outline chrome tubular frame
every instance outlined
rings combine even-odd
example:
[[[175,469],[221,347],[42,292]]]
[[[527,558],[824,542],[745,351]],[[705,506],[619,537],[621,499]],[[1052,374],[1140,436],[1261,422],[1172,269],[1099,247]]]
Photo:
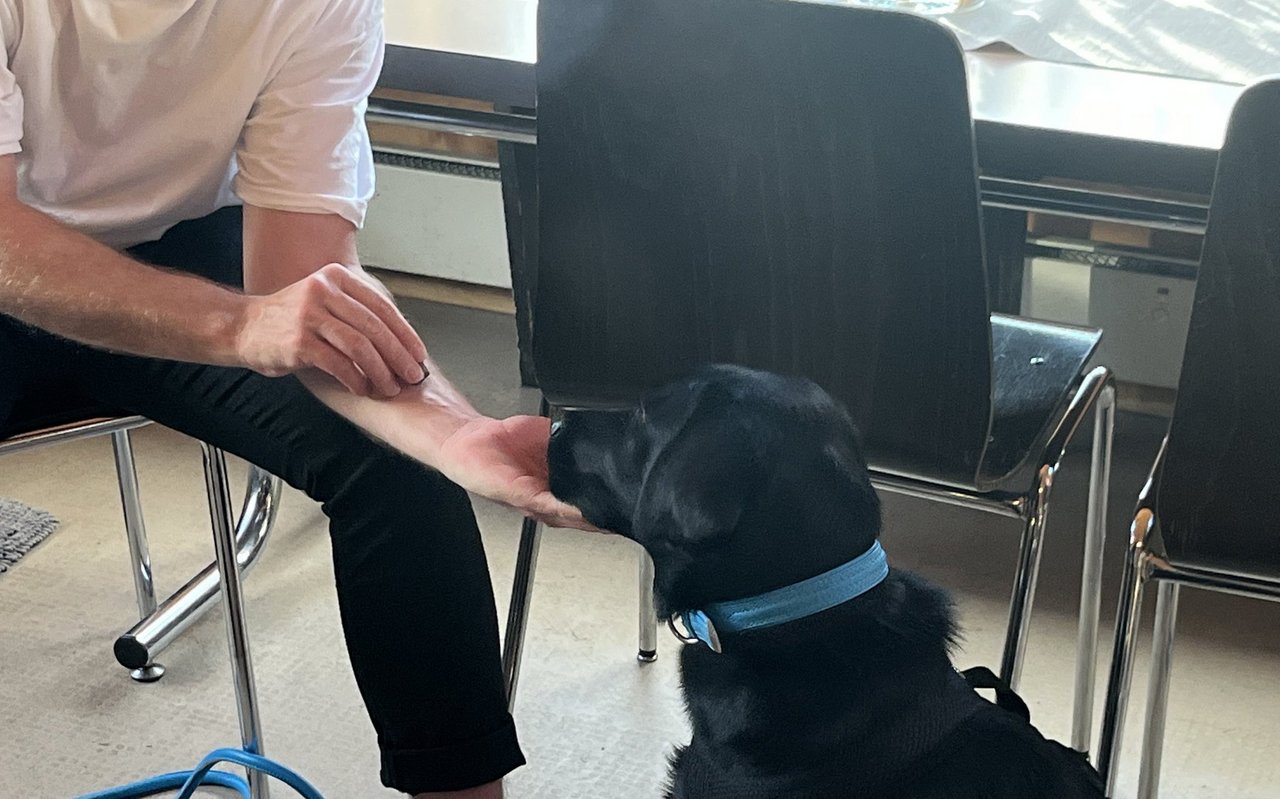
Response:
[[[1146,501],[1151,485],[1149,481],[1133,523],[1117,615],[1115,639],[1099,743],[1099,770],[1104,777],[1108,796],[1112,796],[1117,781],[1119,760],[1130,696],[1142,600],[1147,582],[1155,580],[1158,586],[1150,678],[1138,779],[1138,799],[1156,799],[1158,794],[1177,615],[1181,587],[1186,586],[1280,602],[1280,582],[1249,576],[1174,565],[1150,550],[1150,540],[1157,528],[1157,517]]]
[[[952,488],[945,488],[909,478],[891,474],[872,472],[871,477],[872,484],[878,489],[892,493],[927,501],[950,505],[1021,520],[1026,518],[1025,504],[1022,498],[1008,499],[997,499]]]
[[[531,604],[534,577],[541,540],[541,525],[533,519],[525,518],[522,525],[505,630],[502,643],[502,667],[509,711],[514,708]],[[544,397],[540,400],[539,415],[554,418],[550,404]]]
[[[654,591],[655,569],[653,560],[643,548],[638,547],[638,581],[639,585],[638,612],[639,640],[637,658],[642,664],[657,661],[657,638],[658,622],[654,602]]]
[[[1241,575],[1213,572],[1195,568],[1174,566],[1161,558],[1152,556],[1152,577],[1164,581],[1172,581],[1181,585],[1271,601],[1280,601],[1280,582]]]
[[[514,708],[531,602],[534,576],[541,540],[541,524],[527,517],[523,521],[515,569],[502,650],[502,666],[509,710]]]
[[[138,682],[152,682],[163,676],[164,668],[153,659],[208,609],[219,594],[219,578],[216,564],[209,565],[157,607],[149,551],[138,488],[137,474],[129,431],[151,424],[147,418],[134,416],[104,417],[56,426],[14,436],[0,441],[0,455],[31,450],[60,443],[106,435],[111,436],[130,556],[131,571],[141,620],[116,640],[114,650],[117,659]],[[279,502],[281,480],[254,466],[249,475],[246,496],[236,532],[239,565],[245,571],[255,562],[273,525]]]
[[[1148,539],[1155,527],[1155,514],[1150,508],[1141,507],[1136,514],[1131,527],[1129,548],[1125,562],[1118,608],[1112,660],[1100,734],[1097,766],[1105,781],[1107,796],[1111,795],[1115,782],[1119,749],[1123,736],[1123,731],[1132,679],[1133,660],[1136,648],[1139,619],[1145,584],[1151,573],[1151,556],[1147,549]]]
[[[1172,664],[1177,608],[1181,588],[1176,582],[1162,581],[1158,583],[1156,617],[1152,643],[1152,659],[1147,704],[1147,717],[1144,731],[1138,794],[1139,799],[1154,799],[1157,795],[1167,712],[1168,690]]]
[[[0,441],[0,456],[38,448],[64,442],[89,438],[129,430],[150,424],[149,420],[139,416],[106,417],[57,426],[14,436]]]
[[[239,556],[224,454],[221,450],[201,441],[211,524],[215,549],[215,562],[220,580],[228,647],[231,660],[233,684],[243,750],[255,754],[263,754],[261,725],[241,588]],[[268,799],[267,775],[255,770],[248,770],[248,780],[252,799]]]
[[[1024,662],[1026,645],[1041,558],[1043,535],[1048,515],[1050,495],[1058,466],[1044,463],[1038,470],[1021,538],[1000,669],[1001,678],[1014,690],[1019,683]]]
[[[1108,501],[1115,418],[1116,391],[1113,380],[1109,378],[1095,402],[1095,422],[1093,437],[1078,626],[1071,746],[1081,752],[1090,752],[1097,673],[1097,659],[1102,593],[1102,571],[1108,512]]]
[[[220,580],[216,563],[211,563],[163,602],[157,609],[145,616],[115,641],[114,650],[117,661],[130,670],[143,668],[179,636],[211,606],[220,593]],[[248,487],[235,533],[239,568],[245,573],[254,565],[263,548],[273,526],[279,503],[281,480],[256,467],[250,467]]]
[[[157,609],[149,550],[139,492],[135,463],[129,429],[122,429],[111,433],[115,463],[125,525],[136,598],[140,617],[146,617]],[[145,663],[131,670],[131,677],[138,682],[152,682],[161,678],[164,673],[164,666],[149,660]]]
[[[1003,679],[1016,690],[1021,676],[1040,561],[1043,535],[1048,513],[1052,484],[1066,450],[1090,410],[1094,410],[1095,420],[1086,527],[1075,677],[1072,742],[1081,751],[1088,752],[1090,720],[1094,696],[1094,674],[1097,651],[1097,631],[1101,592],[1101,572],[1114,423],[1115,388],[1113,374],[1105,367],[1097,367],[1086,374],[1049,440],[1025,507],[1024,527],[1000,672]]]

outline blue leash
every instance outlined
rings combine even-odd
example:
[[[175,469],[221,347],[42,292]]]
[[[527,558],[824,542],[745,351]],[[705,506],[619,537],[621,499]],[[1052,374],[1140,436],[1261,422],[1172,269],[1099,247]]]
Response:
[[[195,769],[164,774],[126,785],[82,795],[76,799],[139,799],[160,793],[180,789],[176,799],[189,799],[200,786],[215,786],[237,790],[243,799],[251,799],[248,782],[241,776],[213,769],[220,762],[238,764],[267,775],[284,783],[305,799],[325,799],[316,788],[294,771],[265,757],[239,749],[221,748],[206,755]]]

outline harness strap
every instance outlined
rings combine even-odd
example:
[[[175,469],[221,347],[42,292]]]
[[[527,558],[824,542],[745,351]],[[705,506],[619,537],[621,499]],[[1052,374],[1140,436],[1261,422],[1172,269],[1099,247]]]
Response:
[[[981,689],[994,690],[996,697],[995,705],[1021,718],[1025,721],[1030,722],[1030,714],[1029,709],[1025,702],[1006,682],[985,666],[980,666],[967,669],[960,672],[969,686],[976,690]]]

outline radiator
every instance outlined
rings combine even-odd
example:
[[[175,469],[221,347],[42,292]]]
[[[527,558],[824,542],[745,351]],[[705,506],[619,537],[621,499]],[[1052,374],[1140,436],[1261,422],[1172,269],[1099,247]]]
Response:
[[[501,189],[496,167],[379,151],[375,153],[376,189],[358,243],[361,260],[367,266],[468,283],[509,288],[511,284]]]
[[[1098,327],[1105,332],[1094,362],[1111,367],[1120,381],[1176,389],[1193,302],[1195,281],[1185,274],[1170,274],[1158,268],[1144,270],[1127,263],[1123,267],[1051,257],[1027,258],[1023,286],[1022,315],[1046,320]]]

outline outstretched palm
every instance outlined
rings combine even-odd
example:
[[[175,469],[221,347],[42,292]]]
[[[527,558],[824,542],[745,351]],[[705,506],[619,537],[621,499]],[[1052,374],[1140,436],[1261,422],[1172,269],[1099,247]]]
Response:
[[[468,422],[447,438],[440,448],[440,461],[445,474],[466,489],[502,503],[552,526],[594,530],[577,509],[555,498],[549,490],[547,456],[551,422],[544,417],[515,416],[504,419],[480,417]]]

